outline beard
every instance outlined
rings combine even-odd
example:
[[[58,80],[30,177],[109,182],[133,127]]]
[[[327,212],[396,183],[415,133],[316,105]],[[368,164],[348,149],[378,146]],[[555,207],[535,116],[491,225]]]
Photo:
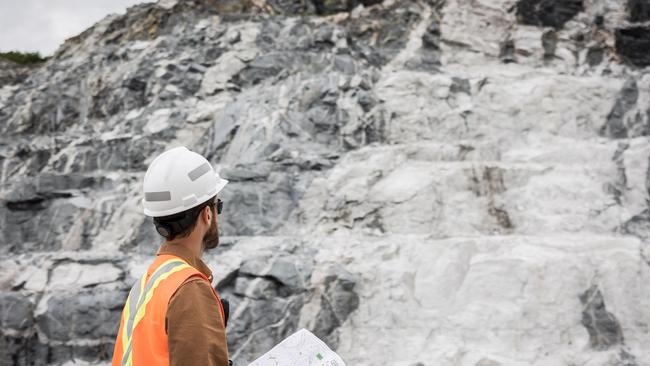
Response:
[[[205,234],[203,238],[203,245],[204,249],[212,249],[216,248],[219,244],[219,234],[218,225],[215,217],[212,224],[208,230]]]

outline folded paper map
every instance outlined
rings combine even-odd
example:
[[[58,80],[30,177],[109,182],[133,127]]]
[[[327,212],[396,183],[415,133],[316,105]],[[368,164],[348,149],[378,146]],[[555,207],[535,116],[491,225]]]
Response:
[[[249,366],[345,366],[345,364],[338,354],[332,351],[326,344],[313,334],[305,329],[301,329],[281,342],[264,355],[252,362]]]

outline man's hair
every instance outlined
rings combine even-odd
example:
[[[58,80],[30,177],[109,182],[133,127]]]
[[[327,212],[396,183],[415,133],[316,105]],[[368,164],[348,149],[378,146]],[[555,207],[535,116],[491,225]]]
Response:
[[[160,230],[157,231],[168,240],[172,240],[176,238],[183,238],[189,236],[196,226],[200,212],[206,207],[209,207],[213,214],[215,214],[215,207],[216,195],[195,207],[194,207],[182,212],[167,216],[157,217],[153,218],[154,225],[157,227],[163,226],[170,235],[163,235]]]

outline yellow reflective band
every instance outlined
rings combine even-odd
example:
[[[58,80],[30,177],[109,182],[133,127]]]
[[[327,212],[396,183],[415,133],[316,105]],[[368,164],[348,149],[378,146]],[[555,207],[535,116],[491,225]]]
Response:
[[[122,337],[122,352],[124,353],[128,342],[128,338],[126,328],[128,319],[130,314],[129,304],[129,300],[127,297],[127,303],[124,310],[123,317],[122,322],[123,320]]]
[[[123,352],[126,352],[126,346],[130,340],[129,333],[127,329],[128,325],[128,321],[130,318],[131,312],[131,308],[130,304],[133,303],[137,304],[142,297],[143,290],[146,284],[147,271],[145,272],[138,282],[134,283],[134,287],[138,285],[137,298],[134,303],[132,300],[133,291],[130,292],[126,302],[125,308],[123,314],[123,319],[124,323],[122,335]]]

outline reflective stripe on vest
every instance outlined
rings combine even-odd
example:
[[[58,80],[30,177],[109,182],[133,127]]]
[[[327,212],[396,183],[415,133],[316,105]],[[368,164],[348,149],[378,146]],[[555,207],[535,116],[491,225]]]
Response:
[[[136,366],[163,365],[169,363],[168,344],[165,320],[168,305],[172,296],[185,281],[192,277],[199,277],[210,283],[209,278],[180,258],[172,255],[158,255],[154,262],[144,274],[133,286],[128,296],[123,310],[112,360],[112,366]],[[224,319],[224,311],[220,300],[213,287],[209,285],[217,303],[220,314],[214,314]]]

